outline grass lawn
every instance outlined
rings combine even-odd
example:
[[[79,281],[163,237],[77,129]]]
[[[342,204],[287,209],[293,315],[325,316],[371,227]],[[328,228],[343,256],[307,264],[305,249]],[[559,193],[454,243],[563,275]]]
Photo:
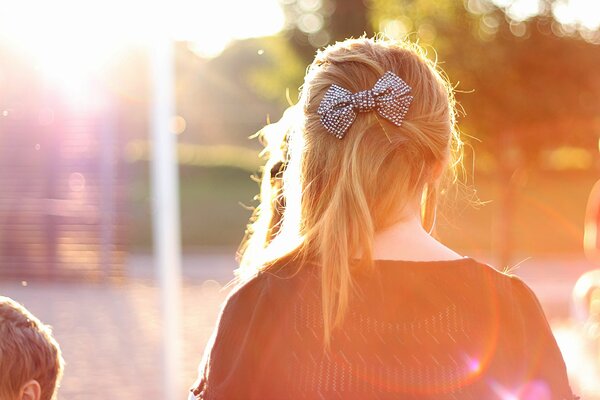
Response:
[[[568,254],[581,253],[584,212],[588,194],[597,177],[592,172],[548,173],[531,172],[520,174],[517,178],[517,193],[511,232],[514,253],[520,256],[547,254]],[[235,247],[241,240],[250,212],[241,205],[256,206],[257,202],[253,198],[258,192],[258,184],[250,179],[250,172],[234,168],[185,167],[181,169],[180,186],[183,248],[189,249],[218,246]],[[491,256],[495,254],[500,224],[500,186],[491,176],[476,177],[475,186],[479,200],[488,203],[474,207],[465,196],[459,196],[440,207],[437,223],[439,235],[444,242],[464,253]],[[135,249],[149,249],[151,245],[151,214],[148,175],[145,166],[139,164],[136,168],[128,194],[130,202],[129,238]]]
[[[256,206],[257,202],[252,199],[258,192],[258,184],[251,180],[249,172],[240,169],[223,167],[221,168],[182,168],[180,178],[180,192],[182,241],[183,247],[188,249],[220,246],[235,247],[241,241],[247,221],[252,213],[243,206]],[[150,186],[146,171],[141,171],[128,192],[132,202],[129,227],[129,237],[134,248],[145,250],[151,248],[152,236]]]

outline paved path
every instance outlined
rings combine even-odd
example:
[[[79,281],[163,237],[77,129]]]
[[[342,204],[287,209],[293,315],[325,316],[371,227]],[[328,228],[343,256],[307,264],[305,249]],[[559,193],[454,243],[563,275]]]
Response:
[[[151,256],[137,253],[130,257],[128,265],[129,279],[123,284],[54,283],[28,282],[26,286],[19,282],[0,282],[0,294],[9,296],[21,302],[45,322],[53,325],[55,334],[62,346],[67,364],[66,373],[60,393],[60,400],[135,400],[160,399],[161,373],[160,362],[160,318],[158,304],[158,289],[155,283]],[[222,250],[189,255],[184,256],[183,318],[184,330],[184,369],[182,380],[187,384],[194,380],[196,367],[205,344],[212,330],[220,305],[227,293],[221,288],[232,276],[234,266],[233,251]],[[536,291],[551,319],[563,319],[568,316],[570,291],[577,277],[591,266],[582,259],[567,258],[551,260],[532,259],[525,262],[515,271]]]
[[[129,261],[130,279],[121,284],[102,284],[65,282],[61,283],[29,282],[24,286],[22,282],[0,282],[0,294],[11,297],[22,303],[43,321],[53,326],[54,333],[62,348],[67,364],[59,398],[63,400],[159,400],[161,396],[160,312],[158,305],[159,292],[153,278],[151,257],[144,255],[133,255]],[[184,258],[186,278],[182,292],[184,336],[184,369],[182,380],[187,387],[196,379],[196,367],[201,357],[204,346],[212,331],[221,304],[228,291],[221,288],[232,276],[233,257],[223,253],[209,253],[202,256],[191,255]],[[187,398],[182,387],[182,399]]]

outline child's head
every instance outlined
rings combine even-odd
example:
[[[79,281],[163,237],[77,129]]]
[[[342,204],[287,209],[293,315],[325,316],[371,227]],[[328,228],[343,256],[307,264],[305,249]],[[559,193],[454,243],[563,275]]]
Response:
[[[371,263],[373,242],[376,232],[407,218],[421,217],[424,226],[429,230],[433,224],[440,176],[460,158],[461,143],[455,125],[456,110],[452,87],[434,61],[428,59],[423,49],[413,43],[374,38],[358,38],[336,43],[318,52],[305,77],[299,103],[289,109],[279,123],[267,126],[262,132],[269,158],[264,170],[259,205],[241,248],[241,267],[268,266],[285,256],[308,257],[321,265],[325,330],[337,324],[343,315],[352,281],[350,274],[352,268]],[[326,93],[336,84],[345,94],[367,91],[366,98],[371,103],[374,85],[389,72],[409,85],[412,99],[400,124],[391,122],[377,108],[365,107],[355,103],[356,99],[344,100],[335,107],[352,108],[351,123],[340,140],[323,119],[322,103]],[[358,256],[362,257],[363,264],[351,261]],[[404,98],[398,97],[392,101],[402,102]]]
[[[53,399],[61,378],[64,363],[59,345],[52,336],[51,330],[26,309],[22,306],[9,298],[0,296],[0,400],[49,400]]]

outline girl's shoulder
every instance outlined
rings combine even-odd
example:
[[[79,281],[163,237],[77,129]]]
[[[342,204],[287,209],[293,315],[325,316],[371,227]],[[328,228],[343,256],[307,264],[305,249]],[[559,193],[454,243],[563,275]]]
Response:
[[[225,301],[223,309],[256,308],[257,304],[267,301],[273,300],[274,296],[289,294],[291,290],[298,287],[302,282],[306,282],[308,277],[316,277],[315,268],[305,266],[301,268],[297,265],[287,265],[285,266],[275,266],[271,268],[257,271],[250,275],[243,278],[239,278],[229,284],[232,288]]]
[[[472,271],[479,275],[484,281],[491,282],[494,288],[510,302],[517,307],[527,306],[529,308],[535,308],[537,312],[542,310],[537,297],[534,292],[526,282],[519,276],[514,274],[509,270],[503,271],[486,263],[471,259],[471,263]]]
[[[506,288],[517,292],[521,295],[525,294],[529,295],[533,295],[533,291],[529,287],[520,277],[512,273],[510,269],[502,270],[489,264],[470,257],[465,257],[460,265],[463,267],[463,274],[467,276],[476,276],[494,282],[497,286]]]
[[[472,260],[473,264],[478,270],[480,274],[494,280],[494,281],[498,287],[503,288],[510,291],[516,301],[529,303],[533,302],[539,304],[537,297],[534,292],[530,287],[520,276],[513,274],[510,270],[502,271],[486,263],[480,262],[476,260]]]

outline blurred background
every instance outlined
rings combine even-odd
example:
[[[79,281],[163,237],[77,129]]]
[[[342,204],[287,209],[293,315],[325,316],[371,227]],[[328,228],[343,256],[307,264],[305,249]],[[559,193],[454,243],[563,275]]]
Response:
[[[598,271],[600,188],[592,190],[600,172],[600,3],[595,0],[245,0],[145,2],[139,0],[71,1],[0,1],[0,293],[16,299],[53,327],[67,361],[60,399],[184,399],[186,387],[195,379],[197,366],[235,267],[235,253],[257,195],[261,145],[252,135],[298,100],[298,88],[317,48],[347,37],[380,32],[391,38],[409,38],[427,47],[430,58],[437,58],[454,83],[462,110],[459,122],[467,145],[460,190],[447,190],[436,230],[443,241],[458,251],[519,275],[535,290],[549,318],[566,361],[574,390],[587,399],[600,399],[600,275]],[[161,134],[174,148],[178,176],[171,176],[166,187],[157,182],[151,166],[158,167],[156,139]],[[176,190],[171,215],[181,215],[181,241],[157,221],[161,214],[161,187]],[[171,264],[155,252],[165,238],[171,237]],[[180,320],[182,331],[165,329],[163,322]],[[168,68],[153,70],[156,53]],[[171,89],[172,98],[156,88]],[[154,52],[159,43],[166,52]]]

